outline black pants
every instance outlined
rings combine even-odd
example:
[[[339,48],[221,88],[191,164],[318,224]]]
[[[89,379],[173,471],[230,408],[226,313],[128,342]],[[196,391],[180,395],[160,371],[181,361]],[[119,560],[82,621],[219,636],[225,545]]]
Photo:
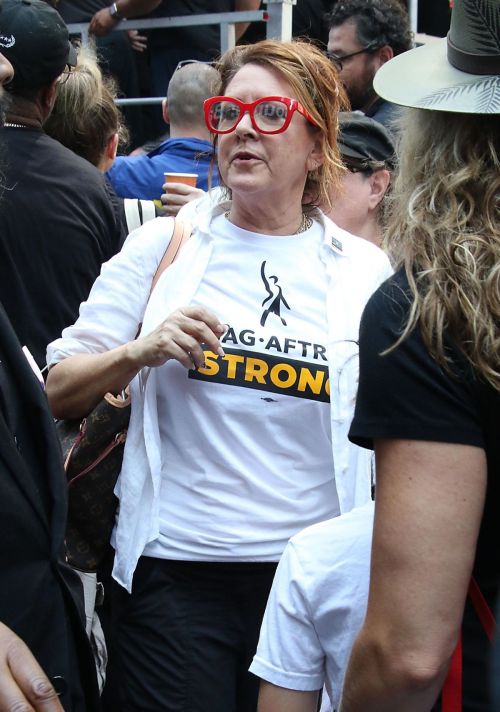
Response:
[[[247,671],[256,649],[262,619],[276,567],[275,563],[207,563],[171,561],[142,557],[134,575],[132,596],[114,582],[111,593],[113,631],[120,683],[120,709],[126,712],[256,712],[259,680]]]

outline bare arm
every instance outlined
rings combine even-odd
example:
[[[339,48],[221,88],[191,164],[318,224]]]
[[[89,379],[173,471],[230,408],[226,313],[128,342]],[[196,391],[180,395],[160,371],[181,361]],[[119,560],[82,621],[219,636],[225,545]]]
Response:
[[[341,712],[427,712],[438,696],[459,634],[465,599],[474,559],[486,488],[486,460],[484,451],[478,447],[443,443],[397,440],[376,441],[377,481],[376,507],[369,602],[365,622],[353,649],[345,681],[341,708]]]
[[[63,708],[59,701],[56,693],[42,669],[24,642],[19,638],[4,624],[0,623],[0,712],[7,712],[11,710],[35,710],[35,712],[63,712]]]
[[[225,355],[218,339],[225,332],[225,327],[211,311],[198,306],[186,306],[175,311],[151,333],[106,352],[97,354],[85,354],[68,357],[51,368],[46,383],[47,394],[53,414],[58,418],[77,418],[87,415],[107,391],[119,393],[143,367],[158,367],[173,357],[186,368],[199,368],[206,362],[201,344],[221,356]]]
[[[148,14],[159,6],[161,0],[117,0],[116,4],[119,15],[123,18],[130,18]],[[89,27],[89,31],[94,34],[101,36],[106,35],[121,21],[117,18],[114,18],[110,15],[108,7],[105,7],[95,13],[90,22]],[[113,4],[109,1],[109,5]]]
[[[319,691],[298,691],[280,687],[266,681],[261,680],[258,705],[258,712],[316,712],[318,703]]]
[[[149,14],[160,5],[161,0],[117,0],[116,4],[119,15],[123,18],[131,18]],[[111,16],[107,6],[94,14],[89,25],[89,31],[94,34],[101,36],[106,35],[121,21]],[[239,11],[258,10],[260,6],[260,0],[236,0],[235,9]],[[239,39],[250,23],[237,23],[235,27],[236,39]]]
[[[235,11],[254,11],[260,9],[260,0],[235,0]],[[250,23],[236,23],[235,27],[236,41],[244,34]]]

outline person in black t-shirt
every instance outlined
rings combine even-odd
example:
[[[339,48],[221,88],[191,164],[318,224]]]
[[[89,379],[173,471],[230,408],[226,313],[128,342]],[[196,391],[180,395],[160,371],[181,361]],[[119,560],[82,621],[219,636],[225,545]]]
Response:
[[[0,304],[0,567],[1,571],[0,606],[0,710],[26,709],[50,712],[96,712],[99,708],[98,690],[91,650],[83,623],[83,598],[78,578],[60,560],[66,514],[64,476],[59,446],[45,396]],[[11,62],[0,52],[0,128],[6,103],[3,86],[12,80],[14,72]],[[61,43],[54,42],[54,51],[65,47],[62,36]],[[13,36],[0,38],[0,42],[16,40]],[[0,2],[0,22],[2,22],[2,6]],[[66,39],[66,54],[70,47]],[[0,143],[0,156],[4,148]]]
[[[0,299],[23,346],[28,347],[40,368],[45,367],[45,346],[76,318],[81,302],[86,299],[103,263],[119,251],[126,234],[121,218],[111,199],[111,191],[98,169],[48,136],[43,129],[43,124],[52,110],[60,81],[64,80],[63,72],[76,63],[76,52],[68,40],[67,28],[57,12],[42,0],[5,0],[3,4],[0,46],[15,69],[14,79],[6,88],[10,97],[5,126],[5,152],[3,170],[2,210],[0,214]]]
[[[369,603],[365,622],[353,649],[343,691],[342,712],[426,712],[431,709],[494,712],[488,669],[494,628],[493,614],[500,584],[500,271],[500,138],[497,115],[500,111],[500,81],[498,59],[489,42],[500,22],[500,3],[472,2],[456,0],[448,39],[396,57],[376,74],[376,91],[382,96],[414,108],[406,113],[388,242],[398,271],[376,292],[365,309],[360,330],[360,382],[355,414],[350,433],[352,442],[375,449],[377,473],[376,508]],[[462,652],[456,646],[462,630]]]

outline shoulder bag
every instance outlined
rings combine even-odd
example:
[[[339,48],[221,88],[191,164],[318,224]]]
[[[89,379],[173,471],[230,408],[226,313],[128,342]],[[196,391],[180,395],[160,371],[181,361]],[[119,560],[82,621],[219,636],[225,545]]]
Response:
[[[62,449],[68,486],[68,516],[65,542],[67,562],[75,568],[87,572],[95,572],[108,549],[118,502],[113,492],[121,469],[131,407],[130,396],[127,388],[121,395],[107,394],[83,420],[62,420],[56,422],[56,429]],[[175,220],[173,235],[153,278],[150,295],[164,270],[173,263],[180,249],[191,234],[188,224]]]

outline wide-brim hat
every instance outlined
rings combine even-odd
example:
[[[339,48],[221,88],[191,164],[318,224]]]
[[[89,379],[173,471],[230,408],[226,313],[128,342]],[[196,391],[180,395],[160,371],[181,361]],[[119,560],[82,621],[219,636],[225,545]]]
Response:
[[[455,0],[451,20],[450,30],[447,37],[402,53],[382,66],[375,75],[374,88],[377,94],[388,101],[405,106],[424,109],[477,114],[500,114],[500,0]]]

